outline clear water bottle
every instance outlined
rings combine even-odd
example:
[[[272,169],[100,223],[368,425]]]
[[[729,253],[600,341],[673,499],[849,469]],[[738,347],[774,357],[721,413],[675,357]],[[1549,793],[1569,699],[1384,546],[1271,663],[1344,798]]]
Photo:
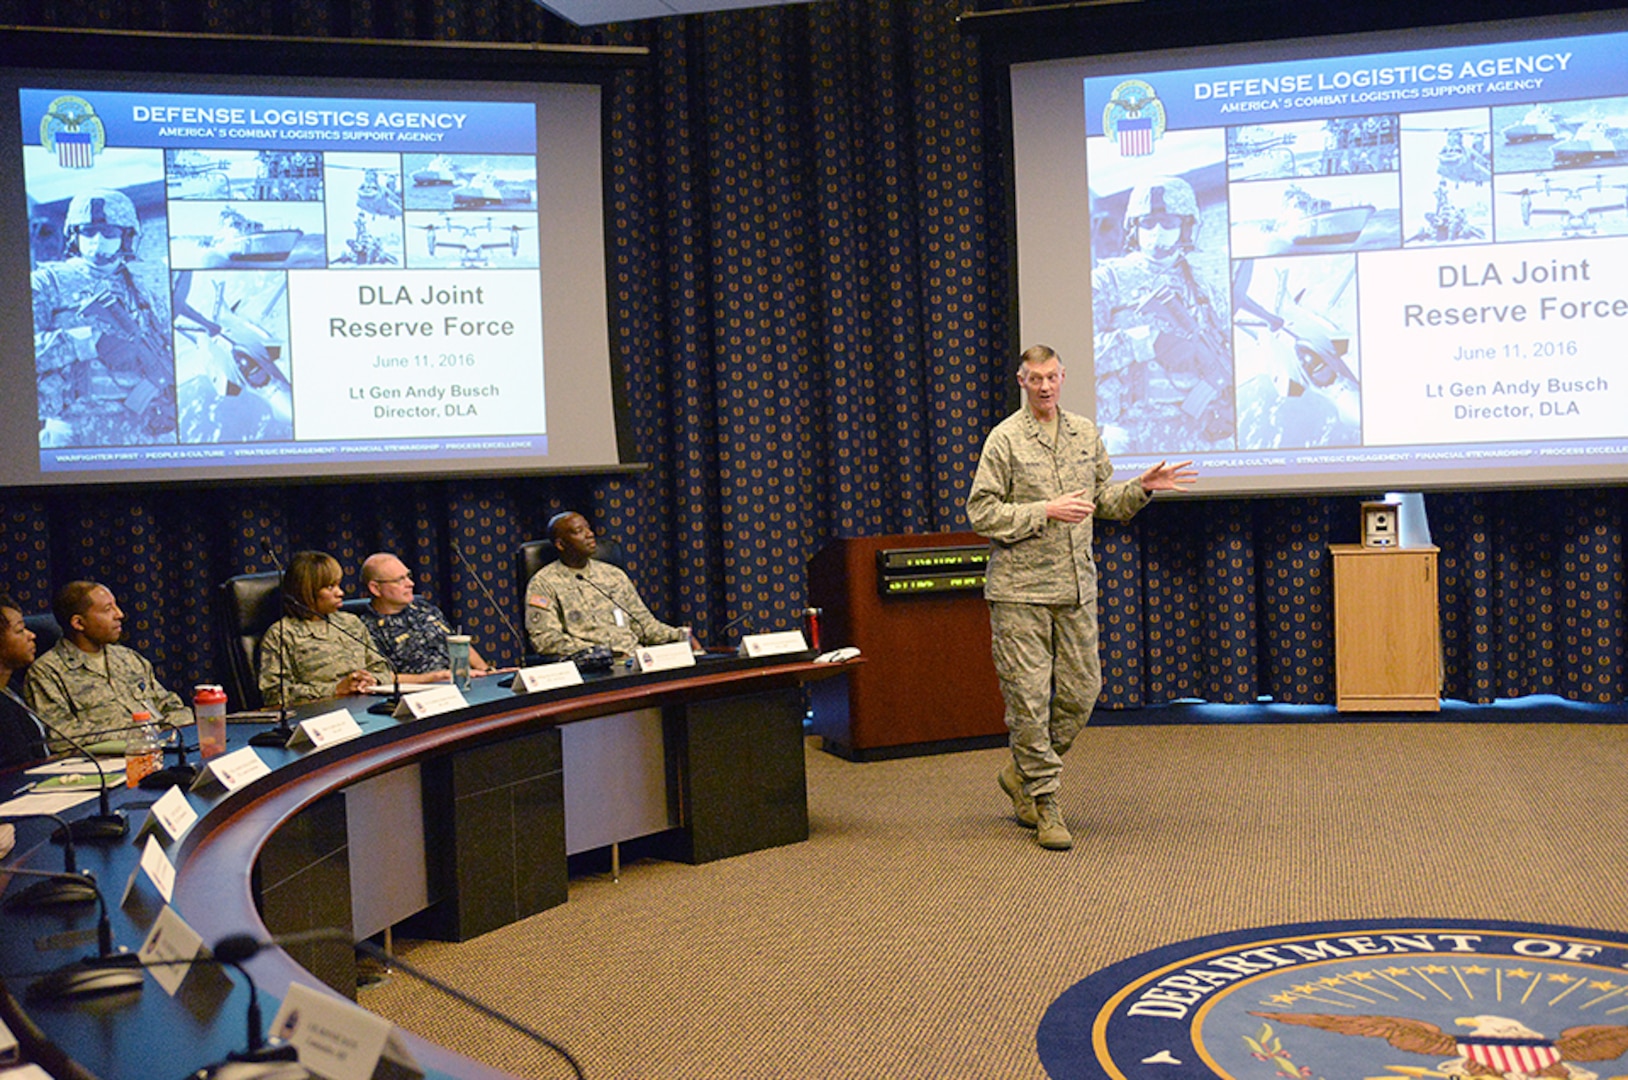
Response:
[[[125,760],[126,782],[128,787],[136,788],[144,777],[162,768],[162,746],[157,728],[150,714],[144,711],[133,713],[132,720],[133,730],[125,741]]]

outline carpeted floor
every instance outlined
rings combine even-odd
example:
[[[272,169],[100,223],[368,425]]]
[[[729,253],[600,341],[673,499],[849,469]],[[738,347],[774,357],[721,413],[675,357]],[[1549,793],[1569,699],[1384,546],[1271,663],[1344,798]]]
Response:
[[[1069,756],[1062,803],[1078,842],[1070,853],[1043,852],[1014,820],[994,780],[1004,749],[856,764],[809,749],[810,841],[699,867],[643,860],[624,866],[622,879],[574,878],[568,904],[464,944],[396,941],[407,960],[527,1022],[572,1049],[591,1080],[678,1078],[1043,1078],[1034,1036],[1043,1011],[1063,990],[1096,969],[1160,945],[1225,929],[1340,918],[1485,918],[1628,930],[1628,728],[1610,724],[1367,723],[1090,727]],[[361,1004],[430,1039],[525,1077],[568,1077],[559,1060],[399,974],[362,993]]]

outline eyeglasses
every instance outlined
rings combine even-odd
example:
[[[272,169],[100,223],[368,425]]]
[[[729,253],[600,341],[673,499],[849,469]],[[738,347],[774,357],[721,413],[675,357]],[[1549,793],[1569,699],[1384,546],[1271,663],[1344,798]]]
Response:
[[[381,585],[397,585],[407,581],[411,581],[413,576],[410,572],[408,572],[393,578],[381,579],[376,579],[377,583]]]

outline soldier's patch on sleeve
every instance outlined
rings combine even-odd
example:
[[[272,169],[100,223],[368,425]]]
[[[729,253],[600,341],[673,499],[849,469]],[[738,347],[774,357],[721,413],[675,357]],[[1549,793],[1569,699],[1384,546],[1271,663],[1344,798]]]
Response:
[[[527,603],[533,606],[544,608],[549,607],[551,602],[547,596],[540,594],[535,594],[527,596]]]

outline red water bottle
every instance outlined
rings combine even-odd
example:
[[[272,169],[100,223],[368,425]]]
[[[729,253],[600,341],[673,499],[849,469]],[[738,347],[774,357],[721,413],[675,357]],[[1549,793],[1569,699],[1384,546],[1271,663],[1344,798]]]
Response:
[[[226,748],[226,723],[225,719],[227,696],[221,686],[214,684],[200,684],[194,689],[193,707],[196,720],[200,754],[205,760],[224,753]]]

